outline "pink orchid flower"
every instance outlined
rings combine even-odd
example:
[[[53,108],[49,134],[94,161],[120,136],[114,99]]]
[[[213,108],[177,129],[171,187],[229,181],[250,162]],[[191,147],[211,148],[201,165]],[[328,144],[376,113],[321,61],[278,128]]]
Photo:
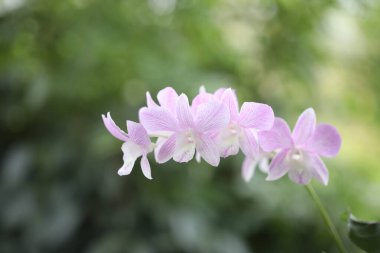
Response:
[[[289,178],[297,184],[308,184],[313,177],[321,183],[327,186],[329,175],[328,171],[320,156],[329,157],[337,156],[341,146],[341,139],[339,134],[333,126],[325,124],[320,124],[316,125],[316,117],[313,109],[309,108],[300,115],[292,133],[284,120],[280,118],[276,118],[272,130],[260,133],[260,141],[262,149],[268,152],[276,150],[279,151],[272,161],[269,168],[267,180],[276,180],[288,173]]]
[[[151,142],[149,137],[145,129],[141,124],[131,121],[127,121],[128,134],[119,128],[112,119],[110,114],[108,111],[107,116],[103,115],[102,116],[104,124],[108,131],[116,138],[125,142],[122,146],[124,165],[117,171],[120,176],[130,174],[137,159],[142,156],[140,164],[143,173],[148,179],[152,179],[150,165],[146,155],[151,151]]]
[[[157,143],[155,154],[157,162],[163,163],[172,158],[178,162],[188,162],[194,157],[195,151],[199,152],[200,156],[211,165],[216,166],[219,164],[220,158],[218,151],[218,146],[212,135],[213,132],[226,126],[229,120],[229,116],[227,108],[222,104],[215,101],[200,104],[195,113],[190,108],[187,96],[184,93],[177,98],[176,105],[170,108],[163,106],[150,106],[140,109],[139,114],[140,121],[150,134],[162,137]]]
[[[244,155],[252,159],[258,158],[259,154],[258,131],[271,130],[274,120],[274,114],[272,108],[266,104],[251,102],[244,102],[239,113],[238,101],[235,92],[229,88],[224,91],[220,98],[221,101],[229,108],[230,116],[230,121],[227,127],[220,132],[219,137],[220,152],[222,157],[227,157],[232,155],[236,155],[239,151],[240,148],[244,154]]]

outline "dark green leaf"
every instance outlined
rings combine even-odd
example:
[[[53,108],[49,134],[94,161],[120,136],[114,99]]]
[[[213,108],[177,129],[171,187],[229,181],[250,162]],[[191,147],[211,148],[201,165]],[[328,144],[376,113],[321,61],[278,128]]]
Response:
[[[370,221],[366,221],[360,220],[351,214],[349,218],[349,238],[359,247],[369,253],[376,252],[380,252],[380,222]]]

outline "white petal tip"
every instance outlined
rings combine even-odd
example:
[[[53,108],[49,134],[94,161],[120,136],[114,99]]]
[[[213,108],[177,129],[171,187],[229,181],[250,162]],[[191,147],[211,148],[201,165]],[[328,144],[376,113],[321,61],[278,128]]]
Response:
[[[218,167],[220,163],[220,158],[216,161],[210,161],[210,159],[206,160],[206,158],[205,160],[203,156],[203,158],[208,164],[209,164],[214,167]]]
[[[131,174],[129,173],[125,173],[124,171],[120,171],[119,169],[118,174],[120,176],[125,176]]]
[[[252,177],[244,176],[243,175],[243,179],[246,183],[250,182]]]

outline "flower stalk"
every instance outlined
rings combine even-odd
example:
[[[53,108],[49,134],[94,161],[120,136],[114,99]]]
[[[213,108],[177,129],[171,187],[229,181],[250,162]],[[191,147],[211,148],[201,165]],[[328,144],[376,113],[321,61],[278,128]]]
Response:
[[[305,187],[307,190],[310,196],[317,206],[324,221],[326,226],[327,226],[333,238],[336,243],[338,248],[341,253],[348,253],[344,246],[344,245],[338,233],[336,228],[333,223],[327,211],[316,192],[312,186],[310,185],[312,184],[307,184]]]

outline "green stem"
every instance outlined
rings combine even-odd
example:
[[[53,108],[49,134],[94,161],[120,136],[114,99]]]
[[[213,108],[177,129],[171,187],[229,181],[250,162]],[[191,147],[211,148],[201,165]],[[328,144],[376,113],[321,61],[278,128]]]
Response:
[[[330,217],[320,199],[311,184],[309,184],[305,186],[309,194],[317,206],[321,214],[326,225],[329,229],[341,253],[347,253],[347,252],[339,235],[336,228],[332,222]]]

